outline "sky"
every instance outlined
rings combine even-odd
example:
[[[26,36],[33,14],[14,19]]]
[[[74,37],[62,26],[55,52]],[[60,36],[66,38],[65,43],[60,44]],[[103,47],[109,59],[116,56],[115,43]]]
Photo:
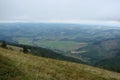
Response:
[[[119,23],[120,19],[120,0],[0,0],[0,21],[38,21],[45,22],[43,21],[50,22],[65,22],[63,21],[70,22],[89,21],[118,21]]]

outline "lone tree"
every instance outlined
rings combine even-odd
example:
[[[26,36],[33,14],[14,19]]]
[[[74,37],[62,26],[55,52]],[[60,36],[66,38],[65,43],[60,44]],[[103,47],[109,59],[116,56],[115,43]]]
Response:
[[[2,48],[7,48],[7,44],[6,41],[3,41],[1,45]]]
[[[23,51],[24,53],[28,53],[28,50],[26,46],[23,46]]]

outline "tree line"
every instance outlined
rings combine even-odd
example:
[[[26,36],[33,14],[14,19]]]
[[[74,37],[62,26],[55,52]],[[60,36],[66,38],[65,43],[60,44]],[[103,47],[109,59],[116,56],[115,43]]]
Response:
[[[2,41],[1,43],[1,47],[7,49],[8,49],[8,45],[6,41]],[[28,48],[24,45],[22,47],[22,52],[27,53],[29,52]]]

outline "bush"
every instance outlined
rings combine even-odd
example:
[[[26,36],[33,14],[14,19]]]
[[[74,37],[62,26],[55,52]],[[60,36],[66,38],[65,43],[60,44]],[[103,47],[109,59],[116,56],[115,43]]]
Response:
[[[6,41],[3,41],[1,45],[2,48],[7,48],[7,44]]]
[[[23,46],[23,51],[24,53],[28,53],[28,50],[26,46]]]

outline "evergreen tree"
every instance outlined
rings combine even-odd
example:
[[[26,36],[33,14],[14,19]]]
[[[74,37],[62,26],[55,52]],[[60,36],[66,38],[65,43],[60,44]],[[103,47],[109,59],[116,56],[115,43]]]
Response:
[[[7,44],[6,41],[3,41],[1,47],[3,48],[7,48]]]
[[[24,53],[28,53],[28,50],[26,46],[23,46],[23,51]]]

